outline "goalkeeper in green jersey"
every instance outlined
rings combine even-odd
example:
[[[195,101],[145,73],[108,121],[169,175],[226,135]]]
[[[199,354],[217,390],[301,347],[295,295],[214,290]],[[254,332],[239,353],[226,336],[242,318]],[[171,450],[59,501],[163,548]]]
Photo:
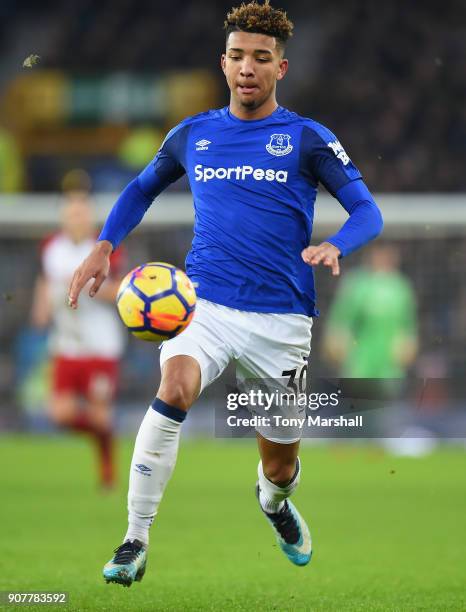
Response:
[[[341,375],[348,378],[403,378],[416,355],[417,346],[416,302],[410,282],[399,270],[399,253],[393,245],[376,245],[369,251],[367,264],[347,274],[338,291],[330,311],[324,339],[325,353],[332,362],[339,366]]]

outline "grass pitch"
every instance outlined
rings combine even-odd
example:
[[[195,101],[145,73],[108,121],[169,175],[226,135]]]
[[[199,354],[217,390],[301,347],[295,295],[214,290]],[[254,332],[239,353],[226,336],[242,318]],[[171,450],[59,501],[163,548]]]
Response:
[[[422,459],[392,457],[375,448],[340,446],[302,448],[303,479],[294,502],[309,521],[314,543],[314,558],[306,568],[292,567],[275,544],[272,531],[257,508],[254,491],[257,456],[253,441],[217,442],[190,441],[182,444],[178,464],[151,533],[148,569],[142,582],[127,589],[103,583],[101,568],[120,542],[126,527],[126,481],[133,440],[122,440],[119,453],[121,485],[111,494],[102,494],[95,485],[93,451],[85,439],[73,437],[0,437],[1,533],[0,590],[26,591],[68,591],[70,603],[45,609],[111,611],[241,610],[245,611],[326,610],[466,610],[465,586],[466,566],[466,454],[460,450],[442,449]],[[29,610],[45,610],[43,606],[28,605]]]

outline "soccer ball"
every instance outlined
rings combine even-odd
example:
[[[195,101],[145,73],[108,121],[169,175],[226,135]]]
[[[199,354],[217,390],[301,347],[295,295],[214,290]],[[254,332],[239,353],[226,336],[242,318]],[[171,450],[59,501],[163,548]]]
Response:
[[[151,262],[135,268],[128,273],[121,283],[116,300],[118,311],[123,322],[133,335],[142,340],[160,342],[174,337],[183,331],[190,323],[194,315],[196,300],[196,295],[194,287],[187,275],[181,270],[170,264],[161,262]]]

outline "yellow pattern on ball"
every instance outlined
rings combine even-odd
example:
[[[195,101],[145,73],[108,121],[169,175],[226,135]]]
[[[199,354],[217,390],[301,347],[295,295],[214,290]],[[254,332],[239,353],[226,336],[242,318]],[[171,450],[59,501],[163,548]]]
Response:
[[[160,341],[168,339],[182,332],[189,324],[193,317],[196,301],[196,295],[194,287],[187,275],[181,270],[170,264],[159,262],[151,262],[138,267],[127,274],[121,283],[117,298],[117,306],[121,319],[135,337],[149,341]]]

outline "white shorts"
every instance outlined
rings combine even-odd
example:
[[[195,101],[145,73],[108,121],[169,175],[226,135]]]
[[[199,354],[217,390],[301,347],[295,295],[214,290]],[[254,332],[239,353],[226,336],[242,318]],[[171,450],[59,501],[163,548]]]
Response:
[[[236,362],[236,374],[239,381],[250,379],[283,379],[285,371],[295,370],[299,372],[306,365],[310,350],[312,318],[299,314],[256,313],[234,309],[202,299],[198,299],[195,315],[187,329],[178,336],[163,343],[161,348],[160,361],[161,368],[169,358],[180,355],[192,356],[199,363],[201,374],[201,392],[222,374],[231,361]],[[272,439],[269,435],[265,435],[268,439]],[[285,441],[290,443],[295,439]]]

